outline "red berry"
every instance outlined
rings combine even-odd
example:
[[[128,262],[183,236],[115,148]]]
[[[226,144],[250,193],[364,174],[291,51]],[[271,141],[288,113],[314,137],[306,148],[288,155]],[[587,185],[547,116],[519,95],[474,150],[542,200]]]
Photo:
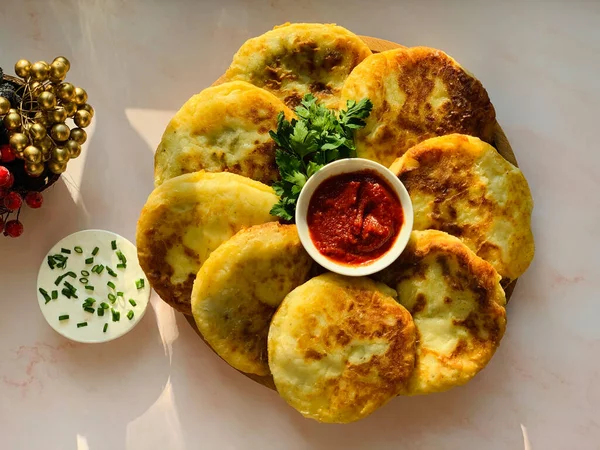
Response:
[[[15,179],[13,174],[11,172],[10,174],[8,183],[4,186],[5,188],[9,189],[13,186]]]
[[[42,194],[38,192],[34,191],[30,192],[26,195],[25,200],[26,204],[31,208],[36,209],[41,207],[43,203],[43,198]]]
[[[12,211],[18,210],[22,205],[22,198],[18,193],[13,191],[8,194],[4,199],[4,204],[6,208]]]
[[[0,186],[7,186],[10,180],[11,173],[10,172],[6,167],[2,166],[0,166]]]
[[[14,153],[8,144],[3,144],[5,145],[0,146],[0,160],[3,162],[10,162],[14,161],[16,157]]]
[[[20,237],[23,232],[23,224],[20,222],[16,220],[11,220],[6,223],[5,230],[5,235],[15,238]]]

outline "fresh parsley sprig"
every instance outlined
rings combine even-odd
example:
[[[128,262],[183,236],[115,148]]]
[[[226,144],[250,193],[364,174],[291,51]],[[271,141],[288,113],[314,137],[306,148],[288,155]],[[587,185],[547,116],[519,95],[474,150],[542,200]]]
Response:
[[[373,106],[369,99],[364,99],[358,102],[351,100],[347,101],[346,110],[336,112],[318,104],[314,95],[307,94],[295,111],[299,119],[286,120],[282,111],[278,117],[277,132],[269,131],[277,146],[275,159],[282,179],[272,186],[281,200],[271,209],[271,214],[287,221],[293,221],[298,197],[303,186],[310,177],[325,165],[339,159],[355,157],[354,131],[365,126],[365,120],[369,115]]]

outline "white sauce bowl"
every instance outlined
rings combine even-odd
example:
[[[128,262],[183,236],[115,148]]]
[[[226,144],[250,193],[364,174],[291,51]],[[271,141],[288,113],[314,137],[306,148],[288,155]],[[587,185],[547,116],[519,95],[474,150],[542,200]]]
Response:
[[[319,264],[330,271],[347,276],[366,276],[382,270],[388,266],[398,258],[407,245],[413,226],[413,209],[411,200],[403,183],[385,166],[370,160],[359,158],[350,158],[332,162],[321,169],[309,179],[302,189],[298,200],[295,217],[297,227],[300,239],[304,247],[311,257]],[[365,170],[372,170],[385,180],[397,195],[402,207],[404,219],[401,229],[392,247],[377,259],[357,265],[346,264],[337,262],[322,254],[312,241],[307,221],[308,208],[312,197],[318,187],[326,180],[334,176],[349,173],[359,172]]]

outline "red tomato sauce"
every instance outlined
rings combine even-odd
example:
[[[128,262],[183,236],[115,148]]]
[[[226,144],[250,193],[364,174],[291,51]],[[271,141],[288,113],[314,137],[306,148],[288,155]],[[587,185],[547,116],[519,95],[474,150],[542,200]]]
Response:
[[[378,173],[369,169],[357,172],[337,175],[325,180],[315,191],[309,203],[307,219],[311,239],[321,254],[337,262],[352,265],[361,265],[377,259],[387,252],[393,245],[399,233],[404,221],[402,206],[394,190]]]

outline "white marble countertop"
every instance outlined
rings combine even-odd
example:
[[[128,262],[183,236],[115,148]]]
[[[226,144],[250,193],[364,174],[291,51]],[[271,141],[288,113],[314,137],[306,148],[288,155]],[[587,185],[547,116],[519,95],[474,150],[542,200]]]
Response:
[[[68,173],[47,195],[43,209],[22,214],[27,232],[18,240],[0,238],[0,445],[3,450],[76,450],[293,449],[486,449],[600,449],[600,196],[600,151],[597,140],[600,99],[600,1],[375,1],[129,0],[80,1],[4,0],[0,1],[0,64],[9,70],[18,58],[50,59],[62,53],[72,61],[70,79],[86,88],[96,112],[95,128],[81,158],[69,165]],[[344,426],[321,425],[304,419],[270,391],[230,369],[201,342],[183,318],[154,296],[148,313],[133,332],[115,342],[99,345],[75,345],[55,333],[44,321],[36,302],[35,281],[41,258],[57,239],[84,228],[107,228],[133,240],[138,214],[152,188],[152,153],[169,118],[188,97],[207,86],[222,73],[243,41],[285,21],[336,22],[359,34],[375,36],[408,45],[424,44],[445,50],[482,79],[495,105],[497,114],[531,186],[536,204],[533,223],[537,246],[536,260],[519,282],[508,308],[508,329],[501,346],[489,366],[468,385],[443,394],[414,398],[399,398],[361,422]]]

